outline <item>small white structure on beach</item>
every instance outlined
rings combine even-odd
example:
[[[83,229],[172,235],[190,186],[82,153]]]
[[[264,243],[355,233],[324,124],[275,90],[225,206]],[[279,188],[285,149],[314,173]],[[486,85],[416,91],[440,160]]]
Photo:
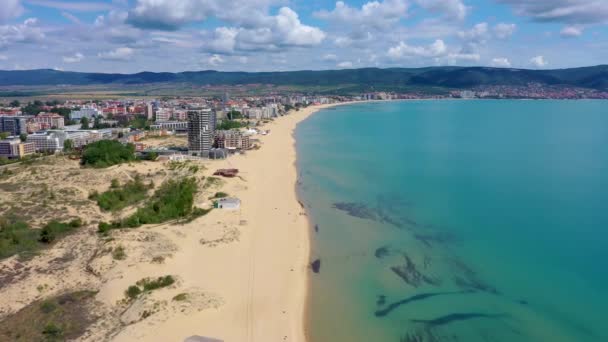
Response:
[[[214,203],[214,207],[219,209],[238,210],[240,207],[240,200],[237,198],[221,198]]]

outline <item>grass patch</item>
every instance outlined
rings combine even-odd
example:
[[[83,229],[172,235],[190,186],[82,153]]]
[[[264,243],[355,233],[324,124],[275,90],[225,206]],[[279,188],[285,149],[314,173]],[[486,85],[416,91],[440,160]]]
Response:
[[[135,228],[145,224],[158,224],[173,220],[190,220],[194,217],[198,217],[207,213],[208,211],[193,206],[194,200],[194,196],[197,191],[197,182],[195,178],[185,178],[178,180],[171,180],[167,181],[160,186],[144,207],[140,208],[132,215],[122,220],[109,223],[103,222],[99,223],[98,232],[105,233],[112,229],[127,228]]]
[[[215,195],[209,198],[210,199],[214,199],[225,198],[229,196],[230,195],[224,192],[218,192],[214,194]]]
[[[155,279],[149,278],[144,278],[138,281],[135,285],[131,285],[125,292],[126,297],[132,300],[138,298],[142,293],[149,292],[162,288],[169,286],[175,283],[175,279],[170,275],[166,275]]]
[[[117,211],[140,202],[145,199],[150,185],[145,185],[138,174],[134,179],[129,181],[121,186],[118,180],[113,179],[109,190],[102,193],[101,194],[94,192],[89,195],[89,199],[95,200],[100,208],[105,211]]]
[[[0,341],[63,341],[76,339],[84,333],[89,325],[95,321],[96,317],[92,316],[88,307],[93,301],[95,292],[89,291],[79,291],[58,296],[42,301],[38,301],[31,304],[14,314],[10,315],[0,322]]]
[[[187,293],[180,293],[172,298],[173,301],[183,301],[187,300],[188,296]]]
[[[0,259],[6,258],[18,254],[24,256],[28,254],[33,253],[49,244],[66,235],[74,230],[83,226],[83,222],[79,219],[75,219],[66,223],[55,221],[48,222],[42,229],[33,229],[25,222],[14,217],[5,217],[0,219]]]
[[[212,177],[207,177],[203,186],[203,188],[207,189],[215,186],[219,186],[221,185],[223,181],[219,178],[210,176]]]
[[[120,245],[118,246],[112,250],[112,256],[114,260],[122,260],[126,259],[126,254],[123,246]]]

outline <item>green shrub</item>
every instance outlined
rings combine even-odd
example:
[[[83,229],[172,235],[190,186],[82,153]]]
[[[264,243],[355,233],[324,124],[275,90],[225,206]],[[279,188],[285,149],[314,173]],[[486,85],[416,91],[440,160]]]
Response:
[[[58,326],[53,323],[48,323],[44,328],[42,332],[45,335],[49,337],[55,338],[60,337],[63,333],[62,329]]]
[[[133,285],[129,286],[125,293],[127,297],[131,299],[135,299],[142,293],[141,289],[137,286],[136,285]]]
[[[155,279],[148,278],[144,278],[138,281],[136,285],[132,285],[125,291],[125,295],[130,299],[136,299],[141,293],[148,292],[174,284],[175,280],[171,275],[166,275],[168,276],[159,277]]]
[[[100,140],[86,146],[82,154],[81,165],[97,168],[103,168],[118,164],[135,160],[135,148],[133,144],[128,144],[124,145],[117,141],[113,140]]]
[[[122,186],[117,181],[113,180],[109,190],[100,194],[98,193],[93,193],[88,197],[92,200],[95,200],[101,209],[105,211],[115,211],[124,209],[124,208],[137,203],[145,199],[148,190],[148,186],[144,184],[139,174],[134,180],[129,181]]]
[[[137,282],[137,286],[143,287],[144,292],[152,291],[156,289],[166,287],[172,285],[175,281],[171,274],[163,277],[159,277],[156,279],[145,278]]]
[[[229,196],[230,195],[224,192],[218,192],[212,197],[210,198],[212,199],[225,198]]]
[[[83,222],[79,219],[75,219],[67,223],[64,223],[54,220],[46,224],[41,230],[39,236],[39,241],[43,243],[48,244],[54,242],[56,238],[69,232],[81,226]]]
[[[123,246],[119,245],[112,251],[112,255],[113,259],[118,260],[122,260],[126,259],[126,254]]]
[[[184,301],[188,298],[187,293],[180,293],[172,298],[173,301]]]

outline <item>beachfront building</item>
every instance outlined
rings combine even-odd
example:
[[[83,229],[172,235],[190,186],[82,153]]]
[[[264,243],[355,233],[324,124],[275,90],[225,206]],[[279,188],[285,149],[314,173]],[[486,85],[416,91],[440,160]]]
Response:
[[[240,205],[241,203],[239,199],[237,198],[221,198],[214,202],[214,207],[219,209],[236,210],[240,209]]]
[[[8,132],[10,135],[17,136],[24,133],[27,133],[27,119],[30,117],[24,116],[0,116],[0,132]]]
[[[188,111],[188,146],[189,154],[201,157],[208,157],[214,142],[215,120],[214,112],[210,109],[207,108]]]
[[[244,134],[242,131],[234,130],[222,130],[216,132],[215,140],[215,144],[218,148],[233,149],[247,149],[251,148],[251,143],[249,135]]]
[[[103,112],[96,108],[92,107],[83,107],[79,110],[71,111],[70,115],[70,119],[73,120],[80,120],[85,117],[90,120],[94,117],[99,116],[103,116]]]
[[[23,142],[19,139],[15,138],[16,139],[6,139],[0,141],[0,157],[10,158],[8,159],[20,158],[36,153],[36,145],[32,142]]]

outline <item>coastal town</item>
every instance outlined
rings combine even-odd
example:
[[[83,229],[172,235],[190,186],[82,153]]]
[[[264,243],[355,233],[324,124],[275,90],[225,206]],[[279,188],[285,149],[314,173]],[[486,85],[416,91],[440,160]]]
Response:
[[[308,246],[310,225],[292,187],[297,181],[293,134],[296,124],[318,110],[353,99],[340,97],[285,97],[233,98],[227,92],[220,98],[191,97],[186,98],[95,100],[38,100],[22,103],[14,99],[2,106],[0,117],[0,286],[0,340],[165,340],[196,341],[200,338],[231,341],[259,340],[273,334],[273,340],[303,340],[299,327],[304,310],[307,278],[311,271]],[[277,293],[288,294],[277,298],[276,306],[284,309],[265,313],[264,317],[280,323],[269,332],[255,315],[241,315],[249,311],[265,310],[267,298]],[[276,261],[276,252],[289,257]],[[290,227],[278,232],[275,227]],[[200,320],[207,322],[201,331]],[[36,324],[23,324],[32,319]]]

